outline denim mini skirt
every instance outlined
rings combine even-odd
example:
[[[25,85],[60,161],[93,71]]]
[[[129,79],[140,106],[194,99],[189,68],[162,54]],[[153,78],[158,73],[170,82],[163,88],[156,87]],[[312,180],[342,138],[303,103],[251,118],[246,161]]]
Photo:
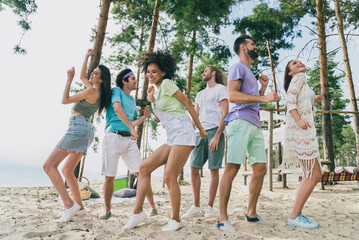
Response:
[[[77,152],[81,152],[86,153],[88,148],[91,144],[94,138],[94,130],[92,125],[89,119],[85,117],[81,116],[72,116],[69,123],[69,127],[66,133],[56,146],[61,149],[64,149],[68,151]]]

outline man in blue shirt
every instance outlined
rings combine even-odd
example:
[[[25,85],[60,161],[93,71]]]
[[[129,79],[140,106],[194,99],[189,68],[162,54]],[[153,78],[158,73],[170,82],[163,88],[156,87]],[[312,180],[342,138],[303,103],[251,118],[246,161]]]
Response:
[[[102,173],[105,177],[104,188],[103,186],[105,208],[104,212],[99,214],[99,218],[104,219],[108,219],[111,214],[111,200],[114,189],[114,181],[117,171],[119,158],[122,158],[130,172],[138,176],[139,171],[139,167],[142,162],[139,149],[135,140],[139,137],[133,128],[145,121],[145,119],[149,117],[151,113],[146,107],[144,110],[144,116],[137,119],[138,115],[136,105],[136,100],[129,94],[137,88],[137,81],[133,73],[130,69],[124,69],[116,76],[116,86],[112,90],[111,105],[107,108],[106,119],[105,136],[103,141],[102,160]],[[152,209],[151,215],[156,215],[157,213],[153,199],[151,187],[147,194],[147,198]]]

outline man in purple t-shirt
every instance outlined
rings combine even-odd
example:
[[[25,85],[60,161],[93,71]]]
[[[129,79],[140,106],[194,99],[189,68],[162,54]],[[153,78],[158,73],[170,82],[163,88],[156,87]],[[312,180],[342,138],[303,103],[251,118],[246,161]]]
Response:
[[[248,210],[244,218],[248,221],[272,228],[274,224],[259,217],[256,212],[256,206],[266,172],[266,158],[263,135],[260,128],[259,115],[259,103],[268,103],[278,101],[278,96],[274,91],[264,96],[269,79],[266,75],[261,75],[259,79],[262,88],[259,89],[257,80],[250,69],[252,61],[258,57],[257,48],[249,35],[242,35],[235,40],[234,46],[234,50],[241,60],[231,67],[228,74],[228,88],[229,112],[225,120],[227,127],[227,140],[228,144],[227,155],[227,161],[220,185],[219,195],[220,215],[217,227],[224,231],[236,231],[236,228],[232,226],[228,219],[227,208],[231,190],[232,183],[240,168],[241,164],[244,164],[246,157],[251,165],[253,173],[249,187],[249,197]]]

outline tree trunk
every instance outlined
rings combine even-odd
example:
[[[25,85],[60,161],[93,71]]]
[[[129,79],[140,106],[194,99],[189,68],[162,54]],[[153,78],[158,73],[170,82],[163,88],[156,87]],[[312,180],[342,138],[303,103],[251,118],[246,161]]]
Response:
[[[89,78],[91,73],[99,64],[101,56],[103,43],[104,41],[106,31],[108,16],[109,11],[112,0],[103,0],[102,2],[102,6],[101,6],[97,29],[96,32],[96,36],[94,46],[94,54],[90,62],[87,74],[88,79]],[[77,164],[77,165],[74,171],[75,177],[78,178],[79,176],[81,161]],[[82,166],[81,173],[81,177],[82,175],[84,166]],[[84,162],[85,156],[84,154],[83,158],[83,162]],[[66,186],[66,181],[65,184]]]
[[[159,14],[159,11],[161,0],[156,0],[153,16],[151,31],[148,49],[148,52],[153,52],[153,51],[155,44],[157,30]],[[148,79],[145,72],[145,74],[143,86],[141,98],[143,100],[147,98],[147,94],[148,84],[149,84]],[[143,123],[137,127],[137,133],[138,135],[137,144],[140,149],[142,136],[143,127]],[[139,112],[139,116],[143,116],[143,111],[144,107],[141,107]]]
[[[193,66],[194,56],[195,51],[193,48],[190,54],[189,65],[189,66],[187,82],[187,89],[186,87],[187,92],[187,96],[190,100],[191,88],[192,74],[193,70]],[[194,29],[193,33],[192,38],[191,44],[192,42],[192,48],[196,42],[196,32]]]
[[[317,28],[319,40],[319,52],[320,74],[320,81],[322,94],[324,95],[324,100],[322,105],[324,110],[330,110],[329,86],[328,85],[328,74],[327,51],[326,41],[325,22],[325,14],[326,0],[316,0],[317,18]],[[335,166],[334,157],[333,144],[331,124],[331,118],[330,114],[323,114],[322,117],[323,141],[324,155],[325,160],[330,161],[330,171],[334,171]]]
[[[102,3],[99,16],[98,23],[94,45],[94,54],[92,58],[91,59],[87,75],[90,76],[90,74],[99,64],[101,56],[103,44],[105,37],[107,25],[109,11],[112,0],[102,0]]]
[[[342,18],[340,10],[340,5],[339,0],[335,0],[335,11],[337,20],[338,32],[341,43],[342,52],[346,75],[347,80],[348,84],[350,100],[352,111],[358,111],[357,101],[356,99],[353,81],[352,75],[351,68],[348,55],[347,47],[344,35],[343,24]],[[359,154],[359,118],[358,114],[353,114],[354,132],[355,132],[356,140],[356,145],[358,156]],[[359,157],[358,159],[357,166],[359,166]]]
[[[270,61],[270,65],[272,74],[272,80],[274,88],[274,90],[277,94],[277,85],[275,75],[275,70],[272,57],[271,52],[271,47],[269,42],[267,39],[267,48]],[[279,100],[275,103],[276,109],[279,109]]]
[[[188,98],[189,99],[190,99],[191,89],[191,84],[193,68],[194,54],[194,50],[193,48],[190,54],[189,65],[189,66],[187,82],[187,86],[186,88],[187,92],[186,94]],[[196,32],[194,29],[192,37],[192,41],[191,42],[193,46],[196,42]],[[179,176],[179,180],[183,180],[184,178],[184,173],[182,168],[180,175]],[[201,176],[203,176],[203,173],[201,168]]]
[[[142,53],[143,47],[144,30],[144,26],[143,28],[144,23],[142,21],[141,23],[141,27],[140,40],[139,53]],[[137,74],[137,82],[138,82],[135,94],[135,98],[137,101],[139,88],[140,82],[140,74],[141,68],[140,70],[140,66],[138,63]]]

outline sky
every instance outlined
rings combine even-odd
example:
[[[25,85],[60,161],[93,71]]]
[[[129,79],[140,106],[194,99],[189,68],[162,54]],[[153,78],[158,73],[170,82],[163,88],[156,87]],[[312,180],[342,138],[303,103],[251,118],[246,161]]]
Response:
[[[66,70],[74,66],[76,70],[75,81],[80,82],[79,77],[80,68],[87,49],[92,47],[90,40],[92,28],[96,28],[100,1],[78,0],[74,1],[66,0],[61,1],[45,0],[39,0],[37,13],[32,18],[31,30],[26,33],[22,41],[22,45],[29,52],[25,55],[15,55],[12,49],[19,40],[22,32],[16,21],[16,17],[9,8],[0,13],[0,27],[4,30],[1,38],[0,53],[1,78],[0,103],[2,113],[0,119],[0,162],[33,165],[42,165],[52,150],[67,130],[68,121],[71,115],[71,105],[61,105],[61,99],[66,80]],[[359,58],[359,40],[349,42],[350,57],[356,88],[357,97],[359,92],[358,82],[359,74],[358,66]],[[99,171],[101,164],[101,145],[97,154],[90,149],[86,161],[86,168],[90,170]],[[305,38],[294,40],[296,48],[289,52],[283,52],[282,55],[295,57],[305,43],[305,39],[313,37],[304,33]],[[237,35],[233,35],[230,29],[224,29],[221,37],[228,43],[230,50]],[[328,50],[339,46],[336,38],[330,38]],[[104,124],[97,127],[97,133],[102,144]],[[150,143],[153,149],[165,142],[163,135],[158,141]],[[116,27],[110,20],[107,31],[111,34],[116,33]],[[306,63],[313,65],[316,59],[307,61],[308,49],[301,59]],[[105,46],[102,53],[106,56],[111,54],[111,46]],[[232,15],[247,12],[244,7],[234,10]],[[230,61],[230,65],[239,60],[234,56]],[[346,81],[343,85],[343,92],[347,94]],[[341,62],[341,54],[338,54],[338,58]],[[277,76],[282,77],[281,72]],[[121,170],[124,174],[126,170]]]

